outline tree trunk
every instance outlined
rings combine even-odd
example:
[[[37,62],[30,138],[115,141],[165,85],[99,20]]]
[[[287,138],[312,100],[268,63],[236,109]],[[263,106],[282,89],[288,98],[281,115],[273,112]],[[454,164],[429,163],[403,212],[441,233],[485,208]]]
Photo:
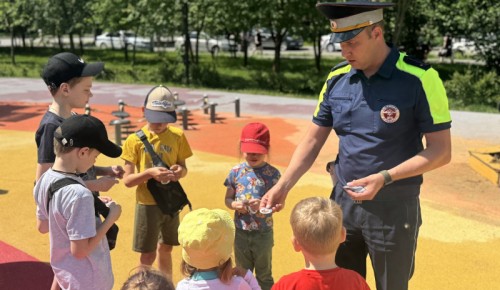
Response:
[[[318,73],[322,72],[321,71],[321,34],[319,33],[314,37],[313,41],[314,55],[315,59],[315,63]],[[317,40],[316,38],[317,36]]]
[[[80,51],[80,55],[83,55],[84,53],[84,46],[82,37],[83,37],[82,33],[80,31],[79,36],[79,43]]]
[[[14,28],[15,27],[11,26],[11,50],[10,48],[11,63],[14,65],[16,65],[15,54],[15,35]]]
[[[245,32],[241,35],[243,35],[242,39],[244,58],[244,67],[247,67],[248,65],[248,43],[249,45],[248,38],[248,32]]]
[[[74,43],[73,34],[71,31],[69,34],[70,46],[70,48],[72,52],[75,52],[75,47]]]
[[[64,49],[63,42],[62,44],[62,39],[60,34],[57,34],[58,43],[60,51],[62,52]]]
[[[402,31],[404,27],[404,21],[406,12],[408,9],[410,4],[414,2],[414,0],[398,0],[396,6],[397,11],[396,14],[396,18],[395,29],[393,37],[393,42],[396,48],[397,47],[399,46],[399,39]]]

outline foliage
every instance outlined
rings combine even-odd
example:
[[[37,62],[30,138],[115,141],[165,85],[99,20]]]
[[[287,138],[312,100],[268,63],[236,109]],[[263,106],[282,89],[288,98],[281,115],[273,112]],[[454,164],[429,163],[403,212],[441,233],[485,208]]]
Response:
[[[494,108],[498,108],[500,104],[500,82],[496,72],[492,71],[485,73],[480,73],[468,69],[463,73],[455,72],[449,81],[445,82],[445,86],[449,99],[452,100],[455,106],[461,108],[477,104],[479,104]]]
[[[487,66],[491,70],[496,70],[498,75],[500,72],[500,51],[499,47],[500,41],[500,2],[493,0],[443,0],[439,1],[425,0],[417,0],[423,2],[429,9],[424,12],[429,14],[429,22],[427,25],[435,27],[441,36],[449,33],[454,37],[464,37],[474,42],[478,53],[478,58],[485,61]]]
[[[260,58],[245,67],[238,59],[222,54],[215,59],[206,53],[200,55],[200,64],[191,67],[192,81],[191,87],[206,87],[216,89],[233,90],[272,95],[283,95],[316,98],[327,76],[327,71],[341,60],[337,59],[324,59],[321,70],[325,73],[318,73],[313,59],[292,59],[284,58],[282,64],[282,72],[278,74],[271,69],[272,60]],[[87,50],[83,58],[88,62],[101,61],[105,62],[105,71],[98,76],[98,80],[103,81],[125,83],[158,84],[165,84],[180,86],[184,83],[184,69],[181,56],[175,52],[158,53],[142,52],[137,52],[137,62],[133,65],[123,60],[120,51],[113,51]],[[450,101],[451,108],[465,110],[496,111],[496,105],[500,100],[500,87],[497,73],[486,71],[484,66],[471,66],[459,64],[449,64],[443,63],[433,65],[439,73],[445,84]],[[58,51],[47,48],[35,48],[35,53],[28,48],[18,50],[18,65],[12,65],[5,56],[9,54],[9,49],[0,47],[0,77],[23,77],[40,78],[40,73],[48,58]]]

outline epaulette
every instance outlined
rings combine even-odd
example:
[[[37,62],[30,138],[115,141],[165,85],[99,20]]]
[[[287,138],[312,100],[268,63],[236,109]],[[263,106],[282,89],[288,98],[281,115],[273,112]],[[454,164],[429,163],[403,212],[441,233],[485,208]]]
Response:
[[[411,56],[406,55],[403,59],[404,62],[410,65],[418,67],[424,70],[427,70],[431,68],[431,66],[421,60]]]
[[[346,61],[344,61],[334,66],[331,70],[332,71],[334,71],[340,68],[344,67],[348,65],[348,62]]]

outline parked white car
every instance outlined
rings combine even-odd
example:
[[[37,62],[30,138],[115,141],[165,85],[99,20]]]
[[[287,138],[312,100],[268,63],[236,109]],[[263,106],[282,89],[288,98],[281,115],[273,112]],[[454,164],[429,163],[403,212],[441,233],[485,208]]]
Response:
[[[332,40],[334,33],[332,33],[325,35],[321,36],[321,49],[326,51],[328,52],[341,51],[341,48],[340,43],[334,43]]]
[[[477,53],[474,41],[469,40],[465,38],[457,38],[452,40],[452,48],[453,52],[462,54],[463,55],[472,55]]]
[[[138,36],[131,32],[121,31],[116,32],[106,32],[102,34],[97,36],[95,42],[95,46],[102,49],[107,49],[111,48],[120,49],[124,48],[125,44],[128,44],[131,48],[135,47],[139,49],[150,49],[152,44],[150,39],[144,37]]]
[[[198,38],[198,47],[199,51],[208,51],[217,54],[221,49],[223,42],[211,37],[207,34],[201,31]],[[175,48],[180,50],[184,49],[185,40],[184,36],[180,36],[175,38]],[[192,50],[195,51],[196,47],[196,32],[192,31],[189,35]],[[228,43],[226,46],[229,47]]]

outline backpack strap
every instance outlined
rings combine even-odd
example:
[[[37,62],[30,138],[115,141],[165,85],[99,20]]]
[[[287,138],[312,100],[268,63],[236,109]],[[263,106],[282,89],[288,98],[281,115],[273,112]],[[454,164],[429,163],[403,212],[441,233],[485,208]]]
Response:
[[[56,181],[50,185],[48,194],[47,203],[47,211],[49,211],[49,206],[55,192],[64,187],[68,185],[75,184],[79,184],[83,186],[82,184],[74,179],[66,177],[67,178],[63,178]]]
[[[142,129],[135,132],[135,133],[142,142],[143,142],[146,149],[153,161],[153,164],[156,166],[167,167],[165,168],[170,169],[168,165],[164,162],[163,161],[154,150],[152,146],[148,140],[145,134]]]

